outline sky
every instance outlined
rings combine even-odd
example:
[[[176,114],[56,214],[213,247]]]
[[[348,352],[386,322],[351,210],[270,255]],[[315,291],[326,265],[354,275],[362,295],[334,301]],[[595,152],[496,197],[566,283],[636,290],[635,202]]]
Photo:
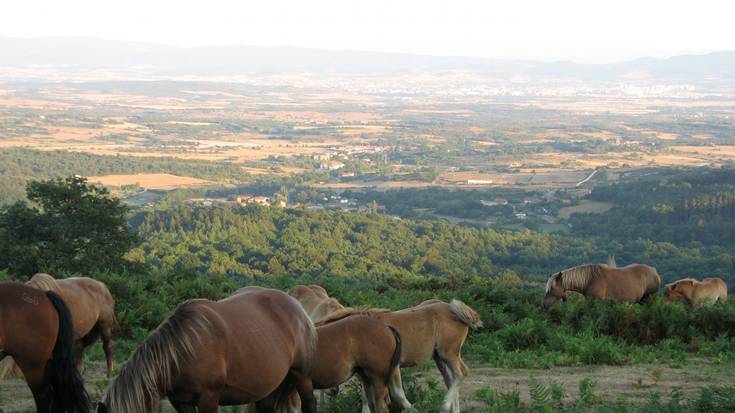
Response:
[[[504,1],[482,0],[265,0],[261,1],[187,0],[4,0],[0,17],[0,36],[29,38],[53,36],[83,36],[187,46],[234,45],[281,46],[416,53],[421,54],[552,61],[567,60],[584,63],[610,63],[646,56],[657,57],[722,50],[735,50],[735,0],[660,1],[656,0],[512,0]]]

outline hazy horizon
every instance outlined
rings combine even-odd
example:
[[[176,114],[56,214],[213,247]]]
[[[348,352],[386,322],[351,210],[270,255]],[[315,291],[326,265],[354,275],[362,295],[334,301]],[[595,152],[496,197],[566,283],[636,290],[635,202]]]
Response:
[[[192,2],[148,2],[133,0],[121,7],[85,0],[76,0],[62,3],[37,0],[6,6],[0,21],[0,36],[17,38],[84,37],[188,47],[238,45],[404,53],[434,56],[458,56],[551,62],[568,61],[579,63],[615,63],[645,57],[663,58],[684,54],[700,54],[724,50],[735,50],[735,38],[731,32],[729,19],[735,12],[735,5],[714,1],[702,1],[696,7],[657,1],[644,3],[625,1],[601,5],[575,0],[552,4],[544,2],[521,1],[510,4],[476,4],[468,0],[419,2],[414,0],[395,3],[387,1],[357,2],[321,1],[313,2],[277,1],[266,4],[233,4],[220,0],[209,1],[205,7]]]

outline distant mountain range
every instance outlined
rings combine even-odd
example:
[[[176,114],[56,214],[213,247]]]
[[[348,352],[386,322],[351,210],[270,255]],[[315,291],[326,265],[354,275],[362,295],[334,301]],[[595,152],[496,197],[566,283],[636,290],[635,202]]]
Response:
[[[664,59],[646,58],[615,64],[581,64],[563,61],[550,63],[462,57],[444,57],[408,54],[354,51],[334,51],[302,48],[238,46],[208,47],[181,47],[77,37],[24,39],[0,37],[0,68],[52,68],[69,72],[80,70],[129,70],[156,76],[226,76],[252,74],[286,74],[295,73],[384,75],[431,71],[465,70],[500,78],[519,76],[531,79],[574,78],[589,80],[608,80],[642,78],[680,80],[692,82],[715,80],[735,80],[735,51],[725,51],[699,55],[683,55]]]

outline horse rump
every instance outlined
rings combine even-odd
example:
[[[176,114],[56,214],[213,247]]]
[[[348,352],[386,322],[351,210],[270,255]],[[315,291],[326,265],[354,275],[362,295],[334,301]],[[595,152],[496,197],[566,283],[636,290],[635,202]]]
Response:
[[[58,314],[59,322],[58,334],[51,358],[46,367],[46,383],[50,388],[51,392],[50,409],[51,413],[88,413],[90,406],[89,397],[80,374],[76,367],[75,344],[72,317],[67,306],[61,297],[52,291],[47,291],[46,295]]]

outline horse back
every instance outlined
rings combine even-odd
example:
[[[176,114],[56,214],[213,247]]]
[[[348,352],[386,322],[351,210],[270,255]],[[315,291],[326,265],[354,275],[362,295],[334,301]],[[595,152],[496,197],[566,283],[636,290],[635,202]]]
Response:
[[[256,393],[264,391],[266,395],[281,383],[290,369],[310,370],[316,343],[316,332],[311,322],[297,301],[280,291],[261,288],[247,288],[239,291],[234,295],[218,302],[202,303],[216,313],[221,334],[213,345],[222,347],[222,356],[226,365],[225,381],[235,388],[247,388]]]
[[[643,264],[632,264],[625,267],[619,268],[607,267],[605,266],[601,267],[601,276],[596,279],[592,284],[590,290],[597,291],[604,291],[600,298],[607,298],[635,303],[641,300],[641,298],[658,291],[660,287],[660,277],[654,267]]]

